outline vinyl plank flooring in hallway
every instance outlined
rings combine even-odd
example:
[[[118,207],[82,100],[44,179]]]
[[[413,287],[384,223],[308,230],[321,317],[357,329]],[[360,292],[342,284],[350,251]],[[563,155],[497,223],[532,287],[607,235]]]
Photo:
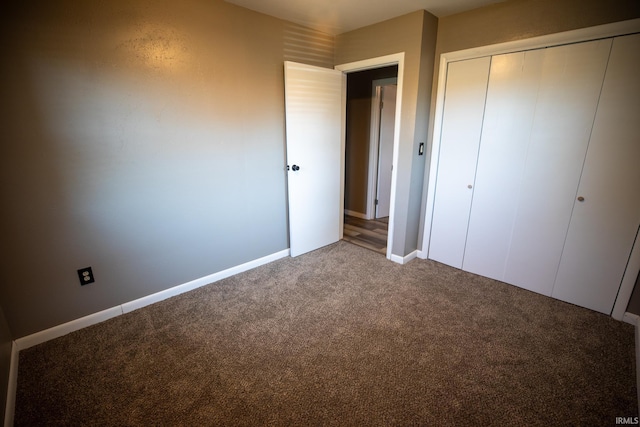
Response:
[[[374,251],[386,255],[387,247],[388,217],[372,220],[367,220],[347,215],[345,215],[344,224],[344,240],[357,245]]]

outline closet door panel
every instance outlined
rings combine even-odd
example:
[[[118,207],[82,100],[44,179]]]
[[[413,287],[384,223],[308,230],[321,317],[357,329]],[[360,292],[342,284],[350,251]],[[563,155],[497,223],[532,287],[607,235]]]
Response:
[[[611,47],[611,39],[550,48],[545,50],[536,107],[528,145],[525,164],[518,177],[518,190],[515,202],[517,207],[512,229],[510,244],[503,281],[546,295],[551,295],[571,217],[576,192],[589,141]]]
[[[429,252],[429,258],[459,268],[462,264],[472,193],[468,186],[473,185],[483,117],[490,61],[489,57],[450,63],[448,66],[444,109],[438,166],[437,180]]]
[[[517,211],[516,201],[518,197],[521,171],[525,168],[528,143],[536,105],[540,74],[542,69],[544,50],[535,50],[494,56],[492,59],[482,135],[463,266],[464,270],[502,281],[510,244],[512,227]]]
[[[640,34],[614,38],[608,66],[577,196],[575,205],[553,292],[553,297],[608,314],[611,313],[640,222],[640,80],[637,75],[640,68]]]

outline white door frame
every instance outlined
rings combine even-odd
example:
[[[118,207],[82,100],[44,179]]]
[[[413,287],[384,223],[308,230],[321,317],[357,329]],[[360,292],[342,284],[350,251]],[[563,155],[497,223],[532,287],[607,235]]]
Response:
[[[447,66],[449,62],[520,51],[580,42],[640,32],[640,18],[625,21],[531,38],[441,54],[438,75],[438,85],[436,97],[436,105],[433,126],[432,152],[430,162],[422,244],[420,258],[427,259],[433,214],[437,170],[441,136]],[[640,242],[636,239],[611,316],[617,320],[623,320],[626,309],[640,269]]]
[[[372,82],[372,95],[371,116],[370,139],[368,161],[368,175],[366,215],[366,219],[375,219],[376,207],[375,201],[377,197],[378,160],[379,156],[381,116],[380,106],[382,99],[380,88],[384,86],[397,84],[397,77],[378,79]]]
[[[387,248],[386,259],[392,259],[392,245],[394,234],[394,221],[396,190],[397,179],[399,139],[401,119],[402,92],[403,82],[404,58],[404,52],[400,53],[343,64],[333,67],[337,70],[347,73],[396,65],[398,66],[397,81],[396,114],[395,116],[393,152],[390,205],[390,209],[387,242]]]

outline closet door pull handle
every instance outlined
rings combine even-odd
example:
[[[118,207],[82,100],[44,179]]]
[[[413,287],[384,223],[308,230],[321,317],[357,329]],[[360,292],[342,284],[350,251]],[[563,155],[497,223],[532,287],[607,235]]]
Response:
[[[580,202],[582,202],[586,199],[584,197],[580,196],[576,199]]]

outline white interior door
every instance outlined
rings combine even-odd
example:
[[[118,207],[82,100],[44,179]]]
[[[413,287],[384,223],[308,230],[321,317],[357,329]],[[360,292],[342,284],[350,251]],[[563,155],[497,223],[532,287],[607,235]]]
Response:
[[[345,75],[340,71],[286,61],[285,66],[285,97],[288,179],[289,227],[291,256],[296,256],[335,242],[341,238],[343,221],[344,143],[345,97]]]
[[[376,205],[376,218],[383,218],[389,216],[390,206],[391,182],[393,157],[393,149],[395,118],[397,85],[387,85],[382,87],[382,106],[380,116],[379,145],[377,186]]]
[[[575,199],[572,218],[553,292],[553,297],[601,312],[610,314],[618,292],[640,223],[640,83],[638,75],[640,68],[640,33],[614,39],[606,74],[580,183]]]
[[[490,63],[490,56],[458,62],[451,62],[448,66],[446,82],[446,95],[441,134],[437,178],[429,252],[429,258],[458,268],[462,267],[476,168],[478,149],[480,142]]]

